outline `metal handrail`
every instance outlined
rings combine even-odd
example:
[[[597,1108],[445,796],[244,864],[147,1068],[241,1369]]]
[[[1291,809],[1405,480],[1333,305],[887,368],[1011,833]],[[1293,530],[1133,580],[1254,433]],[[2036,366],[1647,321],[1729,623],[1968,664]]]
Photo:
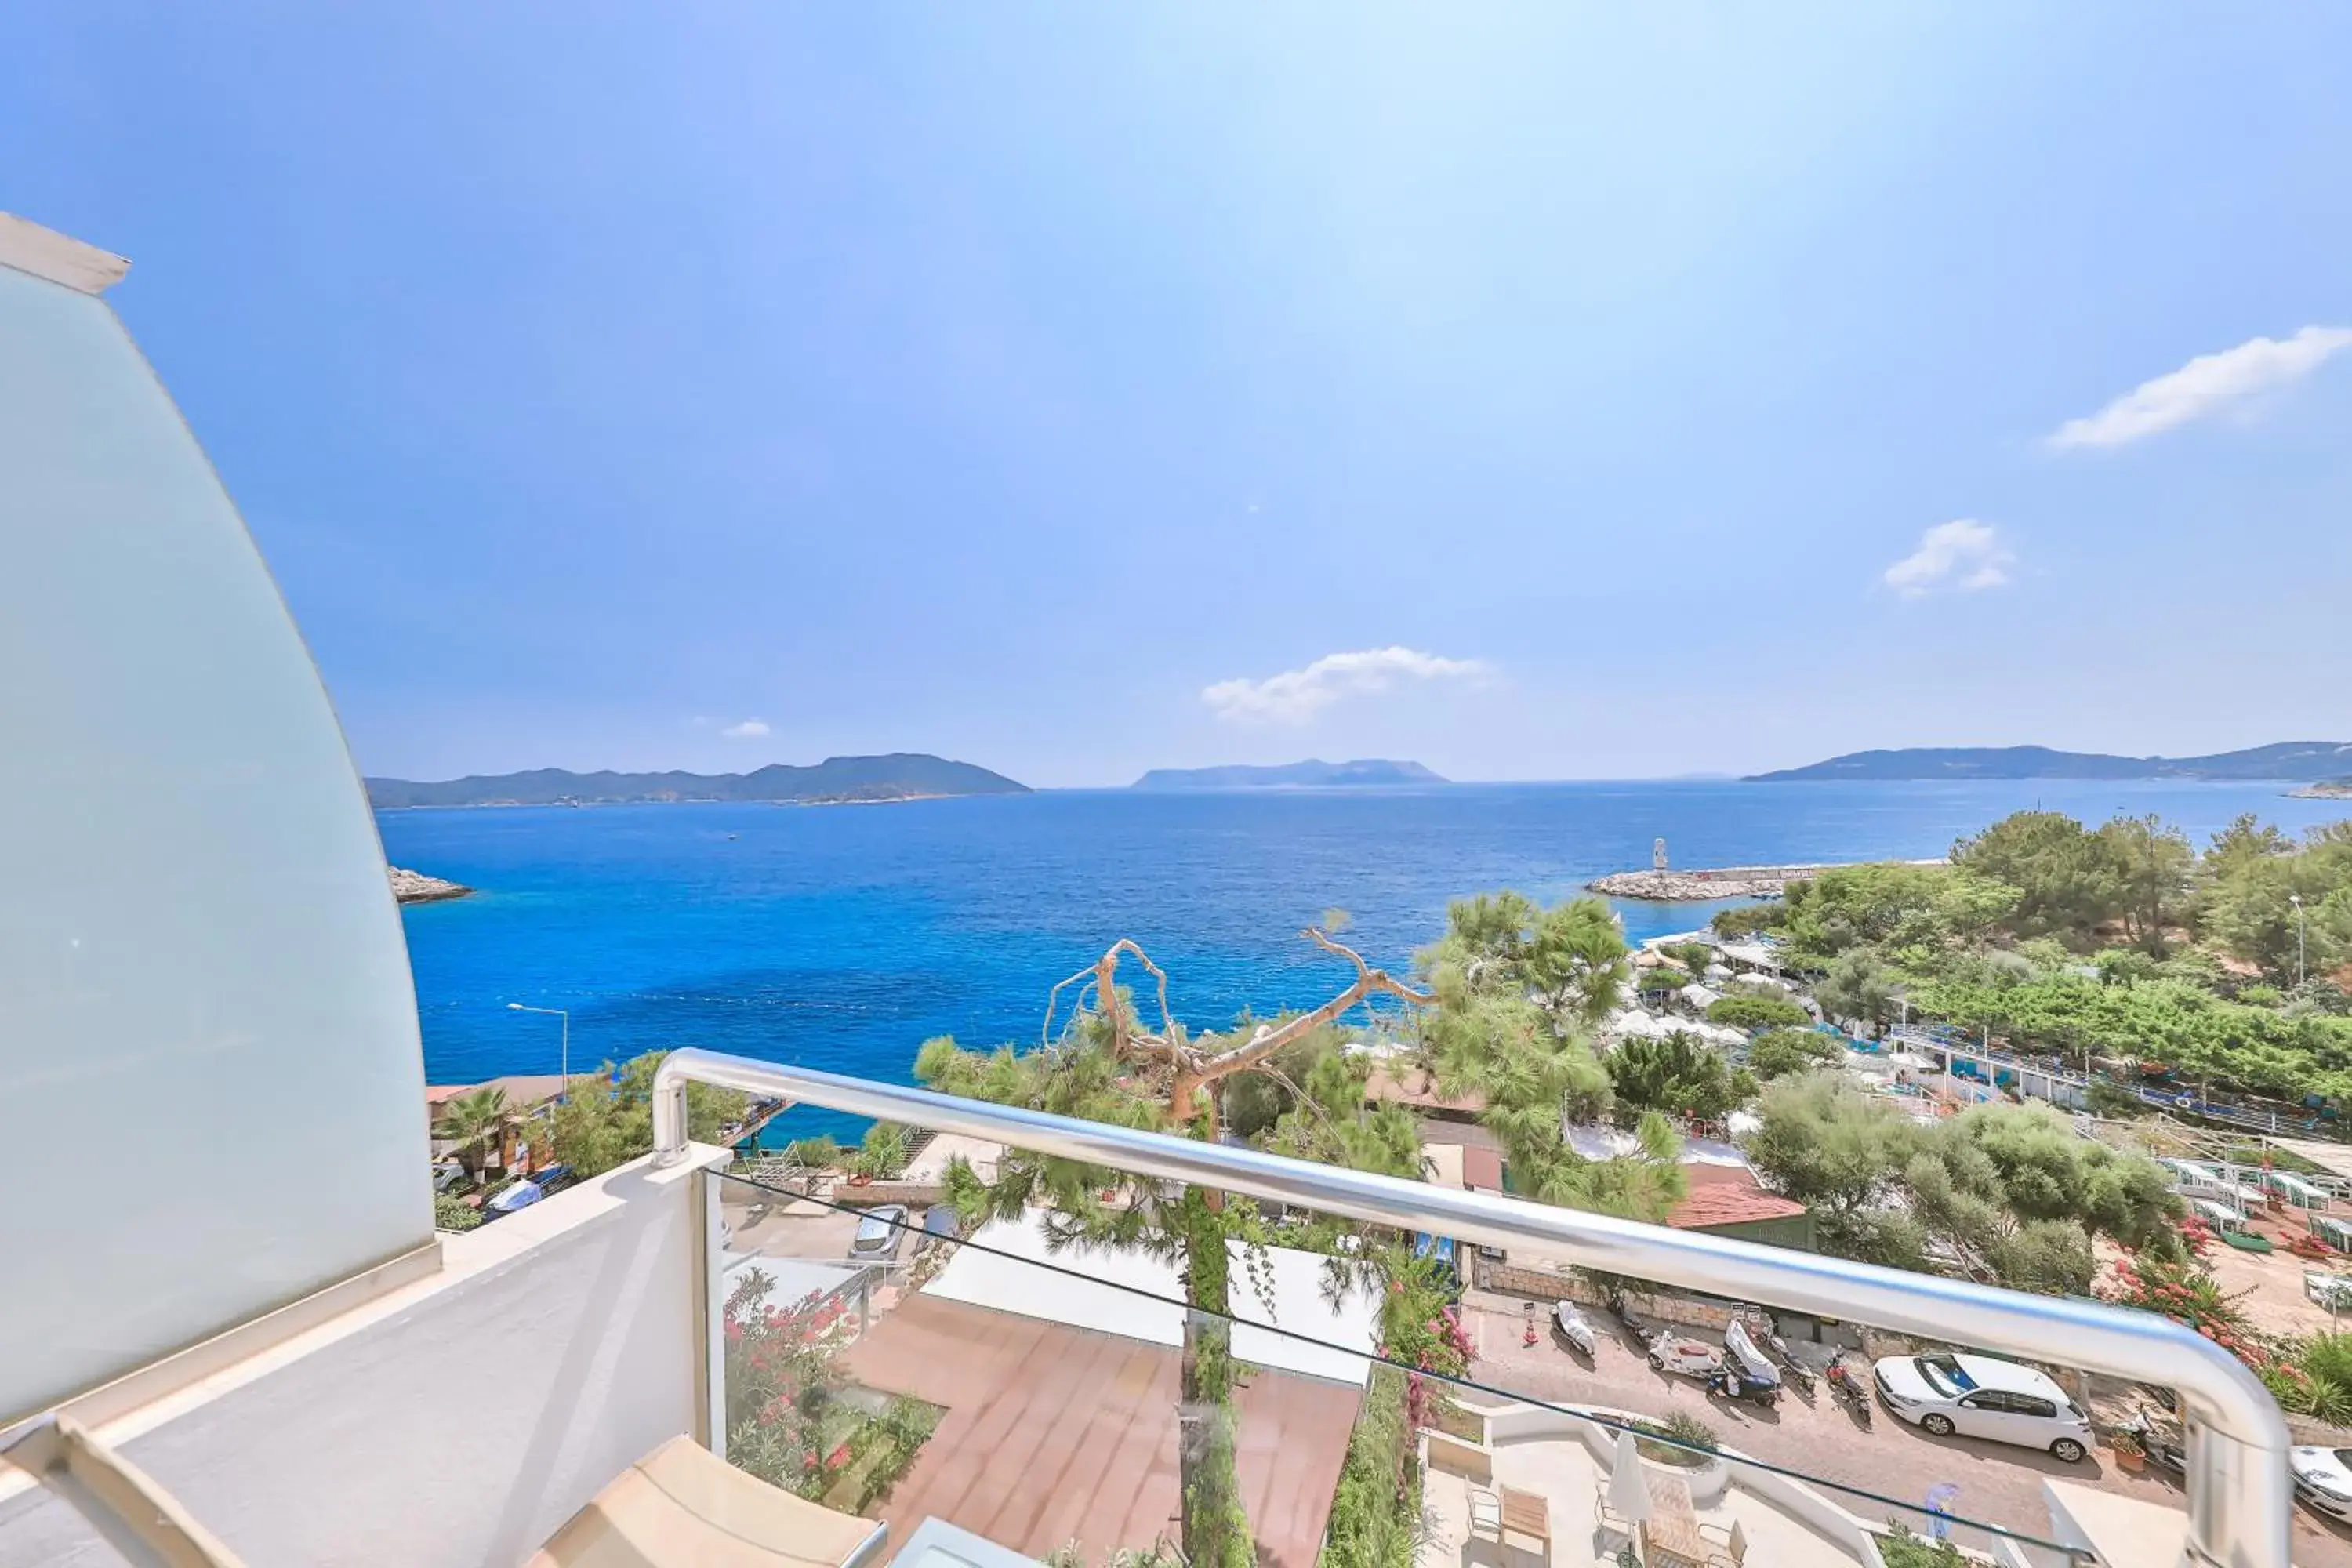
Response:
[[[2063,1298],[2039,1296],[1337,1167],[706,1050],[674,1049],[656,1071],[651,1105],[656,1163],[675,1163],[688,1150],[687,1084],[696,1082],[988,1140],[1027,1150],[1479,1245],[1545,1247],[1585,1268],[1850,1321],[2177,1389],[2187,1431],[2186,1480],[2191,1559],[2210,1568],[2287,1568],[2293,1515],[2285,1423],[2269,1392],[2232,1354],[2185,1327],[2158,1316]]]

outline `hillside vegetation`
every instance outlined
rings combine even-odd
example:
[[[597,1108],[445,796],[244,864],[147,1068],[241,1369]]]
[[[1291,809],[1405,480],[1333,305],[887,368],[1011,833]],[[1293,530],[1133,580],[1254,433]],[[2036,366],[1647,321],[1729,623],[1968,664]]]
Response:
[[[1752,776],[1758,783],[1838,779],[1909,780],[1966,778],[2189,779],[2312,782],[2337,777],[2352,761],[2352,744],[2330,742],[2288,742],[2223,753],[2182,758],[2133,757],[2066,752],[2038,746],[1906,748],[1860,752],[1799,767]]]
[[[1782,900],[1719,915],[1718,930],[1777,934],[1793,965],[1822,976],[1816,994],[1835,1014],[1881,1022],[1901,995],[1913,1011],[2032,1048],[2160,1067],[2227,1087],[2300,1100],[2309,1095],[2352,1100],[2352,1013],[2343,983],[2352,977],[2352,821],[2313,830],[2299,842],[2247,815],[2197,850],[2181,832],[2154,817],[2119,817],[2094,830],[2058,812],[2021,812],[1956,845],[1948,866],[1871,865],[1837,868],[1792,885]]]
[[[746,773],[699,774],[679,771],[635,773],[541,769],[500,775],[472,775],[451,781],[424,783],[385,778],[365,780],[372,804],[379,809],[499,805],[608,804],[639,802],[788,802],[892,800],[916,797],[1028,793],[1028,786],[982,767],[923,753],[892,753],[887,755],[834,757],[811,766],[772,764]]]

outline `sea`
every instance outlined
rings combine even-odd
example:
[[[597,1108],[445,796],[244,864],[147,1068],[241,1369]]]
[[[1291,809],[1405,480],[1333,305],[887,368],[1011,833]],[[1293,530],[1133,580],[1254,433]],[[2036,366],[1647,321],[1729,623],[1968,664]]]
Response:
[[[2060,809],[2090,822],[2155,812],[2202,840],[2243,811],[2294,830],[2348,815],[2344,803],[2288,798],[2285,785],[2035,780],[1916,783],[1628,782],[1193,793],[1074,790],[864,805],[676,805],[404,810],[379,814],[390,862],[476,888],[471,897],[404,910],[429,1082],[452,1085],[559,1069],[560,1021],[507,1005],[567,1009],[573,1071],[661,1047],[692,1046],[905,1082],[922,1041],[946,1034],[969,1046],[1035,1045],[1045,1028],[1048,992],[1121,937],[1136,939],[1169,973],[1171,1010],[1193,1029],[1326,1000],[1351,972],[1300,938],[1301,927],[1344,910],[1349,943],[1398,972],[1442,931],[1449,900],[1508,888],[1548,903],[1578,894],[1595,876],[1648,866],[1658,837],[1677,867],[1927,858],[2020,807]],[[1722,905],[1615,901],[1630,940],[1696,928]],[[803,1108],[773,1123],[766,1141],[817,1131],[855,1134],[856,1120]]]

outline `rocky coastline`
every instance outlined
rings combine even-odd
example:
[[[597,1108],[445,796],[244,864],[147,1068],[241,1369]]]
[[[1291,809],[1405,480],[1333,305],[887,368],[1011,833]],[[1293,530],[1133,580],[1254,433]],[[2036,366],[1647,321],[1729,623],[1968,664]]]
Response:
[[[2286,792],[2288,798],[2337,800],[2352,800],[2352,779],[2341,779],[2306,784]]]
[[[395,867],[387,867],[389,880],[397,903],[405,904],[446,900],[468,896],[473,889],[462,884]]]

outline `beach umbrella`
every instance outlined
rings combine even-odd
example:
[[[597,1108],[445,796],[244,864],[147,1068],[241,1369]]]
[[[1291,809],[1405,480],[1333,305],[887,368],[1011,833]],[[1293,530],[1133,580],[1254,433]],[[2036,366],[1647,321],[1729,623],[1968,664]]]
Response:
[[[1629,1430],[1620,1429],[1608,1493],[1611,1510],[1628,1522],[1644,1521],[1651,1516],[1651,1506],[1633,1434]]]

